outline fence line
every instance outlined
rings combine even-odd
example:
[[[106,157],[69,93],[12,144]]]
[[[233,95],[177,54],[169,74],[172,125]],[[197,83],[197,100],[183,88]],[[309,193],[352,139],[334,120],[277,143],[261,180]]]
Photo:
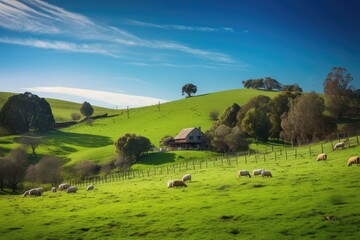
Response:
[[[314,157],[321,153],[328,153],[334,151],[334,145],[342,139],[338,137],[337,139],[334,139],[327,142],[315,145],[306,145],[295,148],[282,146],[283,147],[266,147],[261,150],[241,152],[219,156],[215,156],[205,159],[182,162],[170,165],[161,166],[144,169],[139,169],[116,173],[112,173],[105,175],[88,177],[83,180],[71,179],[66,180],[72,185],[76,185],[81,186],[89,184],[95,184],[117,182],[129,180],[136,178],[142,178],[173,174],[191,170],[195,170],[213,167],[213,168],[218,167],[244,165],[251,163],[265,163],[271,161],[277,161],[281,160],[288,161],[292,159],[298,159],[304,157]],[[359,137],[358,135],[345,138],[341,141],[346,141],[345,147],[347,148],[359,145]]]

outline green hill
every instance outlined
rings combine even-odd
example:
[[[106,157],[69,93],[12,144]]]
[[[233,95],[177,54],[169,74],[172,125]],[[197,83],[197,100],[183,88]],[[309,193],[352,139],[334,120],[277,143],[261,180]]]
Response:
[[[112,110],[101,108],[95,108],[94,115],[99,115],[107,112],[110,114],[118,114],[118,116],[95,120],[91,126],[84,123],[61,129],[43,134],[44,140],[44,144],[40,145],[38,152],[40,155],[45,154],[56,155],[69,160],[70,164],[82,160],[91,160],[99,162],[104,162],[114,157],[114,141],[126,133],[133,133],[149,138],[154,145],[158,147],[160,139],[166,135],[175,136],[181,129],[195,126],[201,127],[204,132],[211,126],[212,121],[209,117],[209,113],[213,111],[217,111],[221,114],[225,108],[234,103],[242,105],[246,103],[251,98],[261,94],[272,97],[279,93],[277,92],[243,89],[238,89],[201,95],[166,103],[160,105],[160,109],[156,106],[130,109],[127,115],[127,110]],[[48,99],[54,115],[59,121],[70,120],[70,114],[80,108],[80,104],[56,100]],[[16,145],[12,143],[13,136],[0,137],[0,149],[4,154]]]

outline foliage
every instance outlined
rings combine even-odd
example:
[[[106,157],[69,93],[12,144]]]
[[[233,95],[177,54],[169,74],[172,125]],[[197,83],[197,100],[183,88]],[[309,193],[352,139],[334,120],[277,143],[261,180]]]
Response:
[[[75,121],[80,120],[81,116],[79,113],[75,112],[71,113],[71,119]]]
[[[185,84],[182,88],[182,94],[183,96],[186,92],[187,96],[188,98],[189,96],[190,98],[191,94],[195,94],[197,91],[197,86],[196,86],[191,83],[187,83],[189,84]]]
[[[269,118],[267,117],[267,113],[265,108],[251,108],[246,114],[241,123],[241,129],[255,139],[255,141],[260,140],[265,141],[268,139],[271,126]]]
[[[261,78],[257,79],[250,79],[242,82],[245,88],[262,89],[271,90],[275,89],[280,90],[283,88],[282,84],[277,81],[277,80],[270,77],[266,77],[265,79]]]
[[[171,136],[167,135],[160,140],[160,145],[161,147],[165,147],[170,146],[170,145],[173,141],[175,139]]]
[[[353,98],[356,98],[355,90],[350,84],[353,79],[350,73],[348,73],[346,69],[342,67],[333,67],[331,71],[327,76],[323,84],[324,88],[324,92],[327,99],[327,108],[331,115],[340,119],[345,116],[349,116],[350,107],[351,102],[354,101]]]
[[[18,137],[16,137],[15,136],[14,141],[19,143],[25,146],[31,146],[32,152],[32,154],[35,154],[35,151],[39,146],[42,142],[42,138],[41,137],[36,135],[32,133],[28,133],[28,134]]]
[[[100,167],[92,161],[88,160],[84,160],[84,161],[77,162],[75,165],[74,170],[75,175],[78,179],[83,180],[87,177],[95,175],[100,171]]]
[[[324,99],[317,94],[313,92],[306,95],[301,96],[292,101],[290,109],[288,113],[283,115],[282,118],[281,126],[283,130],[281,134],[284,139],[292,143],[304,144],[314,140],[324,139],[327,135],[336,130],[336,124],[328,118],[323,115],[324,109],[325,111]]]
[[[40,98],[36,95],[32,94],[28,92],[23,93],[25,94],[20,94],[11,96],[1,109],[0,114],[0,125],[7,130],[9,134],[17,134],[27,132],[30,130],[46,130],[54,128],[55,121],[49,104],[44,98]]]
[[[138,159],[141,155],[145,154],[151,149],[152,145],[149,139],[145,137],[141,136],[137,136],[136,134],[130,134],[128,133],[118,139],[115,143],[116,149],[122,161],[126,161],[130,163],[130,164],[134,164]]]
[[[294,85],[284,85],[283,91],[292,92],[303,92],[302,88],[297,84],[292,84]]]
[[[35,165],[30,165],[27,170],[26,175],[26,179],[34,183],[34,182],[43,183],[51,183],[53,187],[54,186],[57,186],[62,180],[62,175],[61,177],[63,167],[63,163],[61,159],[59,157],[53,156],[45,156]]]
[[[81,114],[87,118],[88,118],[93,115],[94,110],[90,103],[89,103],[85,101],[81,106],[80,110]]]
[[[267,112],[265,113],[269,112],[269,104],[271,100],[268,96],[260,95],[257,96],[252,98],[245,104],[244,104],[240,110],[237,115],[237,123],[240,128],[242,123],[242,122],[247,112],[252,108],[258,109],[260,108],[264,109],[261,111]]]
[[[217,111],[211,111],[209,114],[209,118],[213,121],[214,121],[218,120],[219,114],[219,112]]]
[[[236,124],[237,121],[236,120],[237,113],[239,112],[241,108],[237,103],[233,103],[232,106],[226,108],[223,113],[219,121],[219,124],[229,126],[227,127],[233,128]]]

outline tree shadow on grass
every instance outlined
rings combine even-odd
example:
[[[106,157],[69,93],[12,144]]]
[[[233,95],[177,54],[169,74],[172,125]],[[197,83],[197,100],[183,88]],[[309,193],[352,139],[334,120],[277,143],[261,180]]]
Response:
[[[70,147],[64,146],[62,145],[70,144],[68,145],[73,145],[83,147],[95,148],[107,146],[113,144],[113,140],[109,137],[89,134],[83,134],[66,132],[58,131],[51,131],[47,136],[46,135],[47,139],[46,141],[48,145],[59,146],[57,147],[62,148],[63,151],[69,152],[73,152],[77,150],[75,149]]]
[[[145,155],[141,157],[139,161],[137,163],[141,164],[150,165],[162,165],[160,164],[175,162],[175,155],[174,153],[164,152],[154,152]]]

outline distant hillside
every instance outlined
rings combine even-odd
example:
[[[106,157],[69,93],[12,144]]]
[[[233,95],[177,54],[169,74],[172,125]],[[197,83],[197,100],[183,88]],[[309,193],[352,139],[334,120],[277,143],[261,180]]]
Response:
[[[114,157],[115,152],[114,141],[126,133],[133,133],[149,138],[154,145],[158,147],[160,139],[166,135],[175,136],[181,129],[195,126],[201,127],[204,132],[211,126],[212,121],[209,117],[210,111],[218,111],[221,116],[224,109],[234,103],[244,105],[249,99],[262,94],[273,98],[278,92],[244,89],[233,90],[218,92],[196,96],[162,104],[160,106],[151,106],[147,107],[130,109],[128,114],[126,110],[113,110],[101,108],[95,108],[94,116],[107,112],[110,114],[116,113],[120,115],[110,118],[95,120],[91,126],[84,123],[73,126],[48,133],[44,136],[46,143],[42,144],[38,151],[41,154],[47,154],[60,156],[69,160],[71,164],[81,160],[91,160],[99,162],[104,162]],[[51,99],[47,99],[51,105],[54,116],[59,121],[70,120],[70,114],[80,108],[80,104]],[[12,137],[1,137],[0,150],[6,152],[14,147]]]

